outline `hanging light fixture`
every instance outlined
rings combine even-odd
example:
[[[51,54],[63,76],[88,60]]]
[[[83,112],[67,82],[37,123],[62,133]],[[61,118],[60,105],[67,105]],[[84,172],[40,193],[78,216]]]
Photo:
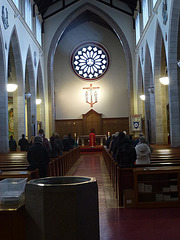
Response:
[[[148,89],[149,93],[155,94],[154,93],[154,87],[150,86]]]
[[[36,105],[37,105],[41,104],[42,100],[40,99],[36,99]]]
[[[161,84],[165,85],[169,85],[169,78],[167,77],[161,77],[160,79],[159,77],[159,82],[160,80]]]
[[[166,59],[165,60],[165,71],[163,75],[161,75],[163,76],[159,78],[159,80],[161,83],[161,84],[165,85],[169,85],[168,71]]]
[[[140,95],[140,99],[144,101],[145,101],[145,95]]]
[[[17,88],[18,87],[17,84],[7,84],[7,92],[14,92]]]

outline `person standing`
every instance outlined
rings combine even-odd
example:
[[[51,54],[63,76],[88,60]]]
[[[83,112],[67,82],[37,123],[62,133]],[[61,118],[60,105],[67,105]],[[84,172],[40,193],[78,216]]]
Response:
[[[22,138],[18,141],[18,145],[20,146],[20,150],[23,151],[27,151],[28,149],[28,147],[29,143],[27,139],[26,139],[24,134],[22,134]]]
[[[16,151],[17,145],[16,141],[15,140],[12,135],[10,136],[9,145],[10,151]]]
[[[51,145],[47,138],[45,137],[44,130],[43,129],[39,129],[38,134],[39,132],[39,136],[41,136],[43,140],[43,145],[46,149],[46,151],[47,149],[49,156],[52,150]]]
[[[40,178],[47,177],[48,175],[48,165],[50,158],[49,160],[49,155],[47,150],[46,149],[43,145],[43,140],[41,136],[36,136],[34,139],[34,144],[29,147],[27,154],[27,159],[30,165],[29,170],[34,170],[38,168],[39,170],[39,176]]]
[[[75,141],[70,132],[68,135],[68,136],[67,140],[71,148],[72,150],[75,144]]]
[[[119,167],[129,168],[130,167],[134,167],[134,164],[136,160],[136,151],[134,147],[133,147],[129,138],[127,137],[125,137],[123,141],[122,145],[120,145],[118,149],[115,157],[115,161],[117,162]]]
[[[95,134],[93,129],[92,129],[90,134],[89,135],[89,145],[91,148],[95,147],[96,143],[95,145]]]

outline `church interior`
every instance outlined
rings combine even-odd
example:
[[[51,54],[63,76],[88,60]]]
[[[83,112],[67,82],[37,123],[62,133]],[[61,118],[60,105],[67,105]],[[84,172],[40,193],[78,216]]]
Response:
[[[70,133],[76,144],[74,148],[55,157],[51,156],[48,168],[48,177],[52,178],[86,176],[94,178],[98,188],[97,196],[98,200],[97,217],[86,218],[89,229],[82,231],[84,224],[78,219],[80,229],[76,226],[72,227],[72,231],[55,229],[56,234],[48,230],[54,227],[50,220],[49,229],[44,226],[48,223],[48,219],[42,220],[41,215],[45,217],[46,213],[40,213],[41,207],[45,205],[44,199],[38,210],[30,206],[28,201],[24,200],[13,209],[0,203],[0,230],[4,240],[50,240],[60,239],[65,240],[94,240],[165,239],[179,239],[180,207],[180,23],[180,0],[13,0],[0,0],[1,11],[0,26],[0,186],[3,179],[15,178],[26,178],[28,182],[39,177],[37,170],[28,171],[27,151],[21,151],[19,143],[23,133],[29,144],[42,128],[44,136],[50,141],[56,134],[63,141]],[[112,153],[108,150],[107,141],[122,132],[134,141],[142,134],[152,149],[149,165],[136,166],[132,168],[121,168],[117,163]],[[10,146],[11,137],[17,144],[15,151],[11,151]],[[32,212],[31,220],[27,217],[29,208]],[[92,208],[89,200],[85,208]],[[84,210],[79,210],[81,218]],[[32,188],[27,183],[27,190]],[[77,211],[75,206],[71,213]],[[31,223],[34,216],[35,223]],[[34,197],[30,194],[29,200]],[[57,216],[56,222],[60,221]],[[33,231],[29,230],[33,226]]]

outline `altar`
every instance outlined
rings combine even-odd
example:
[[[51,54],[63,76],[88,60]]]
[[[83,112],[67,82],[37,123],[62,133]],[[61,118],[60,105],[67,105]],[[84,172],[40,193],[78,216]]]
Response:
[[[78,145],[82,146],[89,145],[89,135],[82,135],[77,137],[77,141]],[[105,135],[96,135],[96,145],[104,145],[105,141],[107,140],[107,136]]]

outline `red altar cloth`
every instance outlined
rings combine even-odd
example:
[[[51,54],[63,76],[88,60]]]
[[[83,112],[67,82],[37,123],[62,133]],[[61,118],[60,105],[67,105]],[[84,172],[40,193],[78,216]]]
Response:
[[[89,136],[89,145],[90,147],[94,147],[95,145],[95,134],[94,133],[90,133]]]

